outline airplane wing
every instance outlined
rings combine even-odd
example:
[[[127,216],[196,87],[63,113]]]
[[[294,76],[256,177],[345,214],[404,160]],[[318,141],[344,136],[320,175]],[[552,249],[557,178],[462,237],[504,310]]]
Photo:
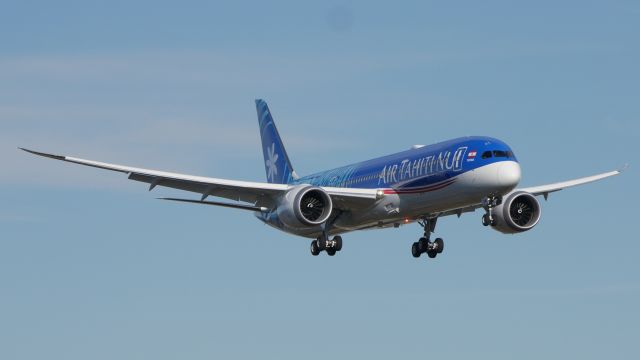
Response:
[[[613,176],[618,175],[628,167],[627,165],[621,170],[617,170],[581,178],[561,182],[538,186],[523,188],[519,188],[513,191],[516,192],[521,191],[530,193],[536,196],[543,195],[547,199],[550,193],[562,190],[566,188],[577,186],[601,180]],[[482,208],[482,204],[479,203],[474,205],[462,208],[454,209],[437,214],[440,217],[452,215],[456,215],[459,217],[464,213],[474,212],[476,210]]]
[[[39,156],[127,174],[129,179],[150,184],[149,191],[157,186],[173,188],[201,194],[201,200],[185,201],[196,203],[223,206],[256,211],[267,211],[274,206],[278,196],[290,189],[291,185],[221,179],[188,175],[126,166],[76,158],[67,156],[57,155],[20,148],[22,150]],[[377,198],[377,189],[356,189],[324,188],[335,203],[336,209],[351,210],[355,207],[373,204]],[[213,196],[250,203],[255,206],[239,205],[215,202],[209,202],[203,201],[209,196]],[[167,200],[181,200],[172,198]]]
[[[566,181],[546,185],[517,189],[517,191],[525,191],[537,196],[540,195],[547,197],[549,193],[559,191],[567,188],[585,184],[597,181],[613,176],[620,174],[627,166],[622,170],[617,170],[600,174],[582,178]]]

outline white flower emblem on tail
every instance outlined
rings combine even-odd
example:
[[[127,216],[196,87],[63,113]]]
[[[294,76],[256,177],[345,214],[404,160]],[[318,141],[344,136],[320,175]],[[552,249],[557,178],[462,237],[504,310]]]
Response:
[[[272,143],[271,147],[267,147],[267,159],[265,162],[267,169],[267,176],[268,180],[275,181],[275,178],[277,174],[277,167],[276,163],[279,157],[279,155],[275,153],[275,143]]]

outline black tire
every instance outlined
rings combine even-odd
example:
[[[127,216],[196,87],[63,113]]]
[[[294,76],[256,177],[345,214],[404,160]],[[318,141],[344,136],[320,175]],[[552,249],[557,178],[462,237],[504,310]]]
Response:
[[[316,240],[318,248],[321,251],[326,250],[327,248],[326,240],[321,237]]]
[[[336,250],[332,248],[327,248],[329,249],[326,249],[327,254],[330,256],[334,256],[336,254]]]
[[[428,251],[427,254],[429,258],[435,258],[437,256],[438,252],[434,250],[435,251]]]
[[[418,240],[418,250],[421,252],[419,253],[424,253],[428,251],[429,241],[425,238],[423,237]]]
[[[342,240],[341,236],[335,236],[333,240],[335,241],[335,244],[334,249],[337,251],[341,251],[342,247]]]
[[[484,226],[488,226],[490,222],[489,221],[488,215],[486,214],[485,213],[482,217],[482,225]]]
[[[320,252],[317,241],[316,242],[315,240],[311,242],[310,251],[311,249],[311,254],[314,256],[318,256]]]
[[[444,249],[444,242],[442,238],[436,238],[436,240],[434,242],[436,245],[437,250],[436,250],[438,254],[442,253]]]
[[[412,256],[415,258],[419,258],[421,254],[421,253],[419,250],[419,246],[418,242],[414,242],[412,245],[411,250]]]
[[[495,218],[491,220],[490,225],[493,227],[497,225],[497,221]]]

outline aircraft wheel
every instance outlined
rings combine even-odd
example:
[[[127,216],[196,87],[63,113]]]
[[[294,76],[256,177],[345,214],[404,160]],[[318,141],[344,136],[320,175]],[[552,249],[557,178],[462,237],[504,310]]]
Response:
[[[421,254],[420,250],[419,249],[419,244],[418,242],[414,242],[412,245],[411,250],[412,256],[415,258],[419,258]]]
[[[428,257],[430,258],[434,258],[436,257],[438,253],[437,250],[431,250],[427,252]]]
[[[484,226],[488,226],[490,223],[489,216],[486,214],[485,213],[482,217],[482,225]]]
[[[422,253],[427,252],[429,245],[429,240],[428,240],[424,237],[423,237],[419,239],[418,244],[418,250]]]
[[[326,249],[327,254],[330,256],[334,256],[336,254],[336,250],[333,248],[328,248],[330,249]]]
[[[320,251],[317,240],[315,240],[311,242],[310,251],[311,249],[311,254],[314,256],[318,256],[320,252]]]
[[[436,250],[438,254],[442,253],[444,248],[444,242],[442,238],[436,238],[434,242],[436,245]]]
[[[322,251],[327,249],[327,240],[325,236],[325,238],[321,237],[316,240],[318,247],[319,250]]]
[[[341,236],[336,236],[332,239],[336,242],[335,243],[334,247],[335,251],[341,251],[342,247],[342,240]]]

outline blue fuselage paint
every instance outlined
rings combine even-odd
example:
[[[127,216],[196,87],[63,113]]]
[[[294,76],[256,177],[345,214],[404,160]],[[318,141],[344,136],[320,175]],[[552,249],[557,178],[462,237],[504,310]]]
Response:
[[[440,184],[445,185],[455,177],[483,166],[502,161],[518,161],[510,148],[506,143],[494,138],[474,136],[454,139],[436,144],[421,147],[326,171],[306,176],[291,182],[291,184],[308,184],[325,187],[363,188],[368,189],[387,189],[400,192],[423,191],[437,190]],[[488,152],[492,153],[490,157],[482,155]]]

